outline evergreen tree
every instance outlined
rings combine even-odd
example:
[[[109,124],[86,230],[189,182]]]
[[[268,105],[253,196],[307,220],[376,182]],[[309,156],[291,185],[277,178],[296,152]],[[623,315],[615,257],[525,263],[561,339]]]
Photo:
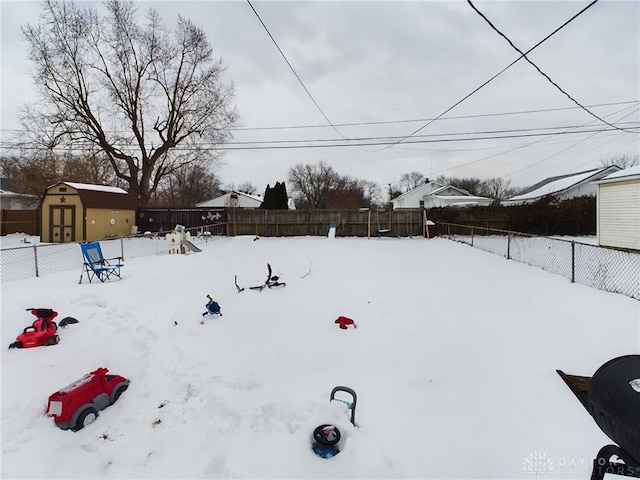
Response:
[[[260,208],[265,209],[288,209],[288,196],[286,190],[286,186],[284,182],[276,182],[273,188],[267,185]]]
[[[274,189],[274,200],[275,208],[284,210],[288,209],[288,197],[285,182],[277,183]]]
[[[273,209],[273,189],[269,186],[271,185],[267,184],[264,194],[263,199],[263,201],[260,206],[261,209]]]

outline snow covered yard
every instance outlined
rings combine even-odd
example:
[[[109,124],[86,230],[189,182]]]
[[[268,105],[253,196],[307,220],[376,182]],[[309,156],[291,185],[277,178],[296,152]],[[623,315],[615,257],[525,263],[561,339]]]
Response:
[[[610,442],[554,371],[558,368],[577,375],[590,375],[608,359],[640,351],[639,301],[568,282],[565,278],[445,239],[271,238],[218,238],[200,245],[202,253],[128,258],[121,281],[77,284],[79,270],[2,283],[2,341],[7,346],[33,319],[26,307],[52,307],[61,315],[75,317],[81,322],[60,331],[61,341],[57,346],[2,351],[2,478],[524,478],[589,478],[590,460],[603,445]],[[129,389],[92,424],[79,432],[61,431],[43,413],[48,395],[101,365],[132,380]],[[347,437],[344,451],[333,459],[320,459],[310,451],[310,433],[321,423],[336,423]],[[332,387],[346,385],[357,391],[356,429],[350,425],[344,405],[328,403]],[[234,275],[244,288],[265,282],[267,261],[287,285],[277,289],[236,292]],[[224,315],[199,323],[209,293],[220,303]],[[356,320],[358,329],[340,330],[333,322],[340,314]]]

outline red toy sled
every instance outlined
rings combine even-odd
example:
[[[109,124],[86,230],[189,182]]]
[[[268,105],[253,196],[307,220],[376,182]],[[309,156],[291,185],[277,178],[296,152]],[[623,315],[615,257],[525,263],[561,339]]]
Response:
[[[26,348],[42,346],[54,345],[59,342],[59,337],[56,333],[58,325],[52,320],[59,314],[50,308],[29,308],[27,310],[37,317],[31,326],[24,328],[23,333],[18,336],[15,341],[9,345],[9,348]]]

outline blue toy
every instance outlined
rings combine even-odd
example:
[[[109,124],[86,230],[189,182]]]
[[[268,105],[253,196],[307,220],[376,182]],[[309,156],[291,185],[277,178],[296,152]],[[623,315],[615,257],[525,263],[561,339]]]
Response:
[[[207,312],[202,313],[202,317],[204,317],[208,314],[212,315],[216,315],[223,316],[221,312],[221,308],[219,304],[209,295],[206,296],[208,297],[209,301],[206,305]]]

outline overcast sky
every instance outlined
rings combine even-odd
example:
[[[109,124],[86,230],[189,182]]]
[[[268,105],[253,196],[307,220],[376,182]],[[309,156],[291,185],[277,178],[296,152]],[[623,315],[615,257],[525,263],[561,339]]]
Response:
[[[199,1],[139,2],[141,14],[150,6],[158,11],[166,24],[174,27],[178,14],[193,20],[207,32],[210,42],[226,66],[226,79],[234,82],[241,129],[235,132],[218,173],[224,184],[250,182],[262,193],[267,183],[286,180],[289,169],[296,164],[329,163],[340,174],[375,182],[384,190],[404,173],[418,171],[429,177],[445,176],[511,179],[512,186],[527,186],[549,176],[597,168],[602,160],[623,155],[638,156],[640,149],[639,121],[640,75],[640,1],[599,1],[526,56],[581,105],[610,125],[581,108],[523,59],[485,85],[490,79],[521,56],[464,1],[371,1],[277,2],[253,0],[252,4],[309,93],[300,84],[247,1]],[[26,45],[20,34],[20,25],[37,23],[41,3],[1,0],[1,123],[3,146],[16,127],[18,107],[34,98]],[[585,1],[473,1],[474,5],[521,50],[526,52],[589,4]]]

